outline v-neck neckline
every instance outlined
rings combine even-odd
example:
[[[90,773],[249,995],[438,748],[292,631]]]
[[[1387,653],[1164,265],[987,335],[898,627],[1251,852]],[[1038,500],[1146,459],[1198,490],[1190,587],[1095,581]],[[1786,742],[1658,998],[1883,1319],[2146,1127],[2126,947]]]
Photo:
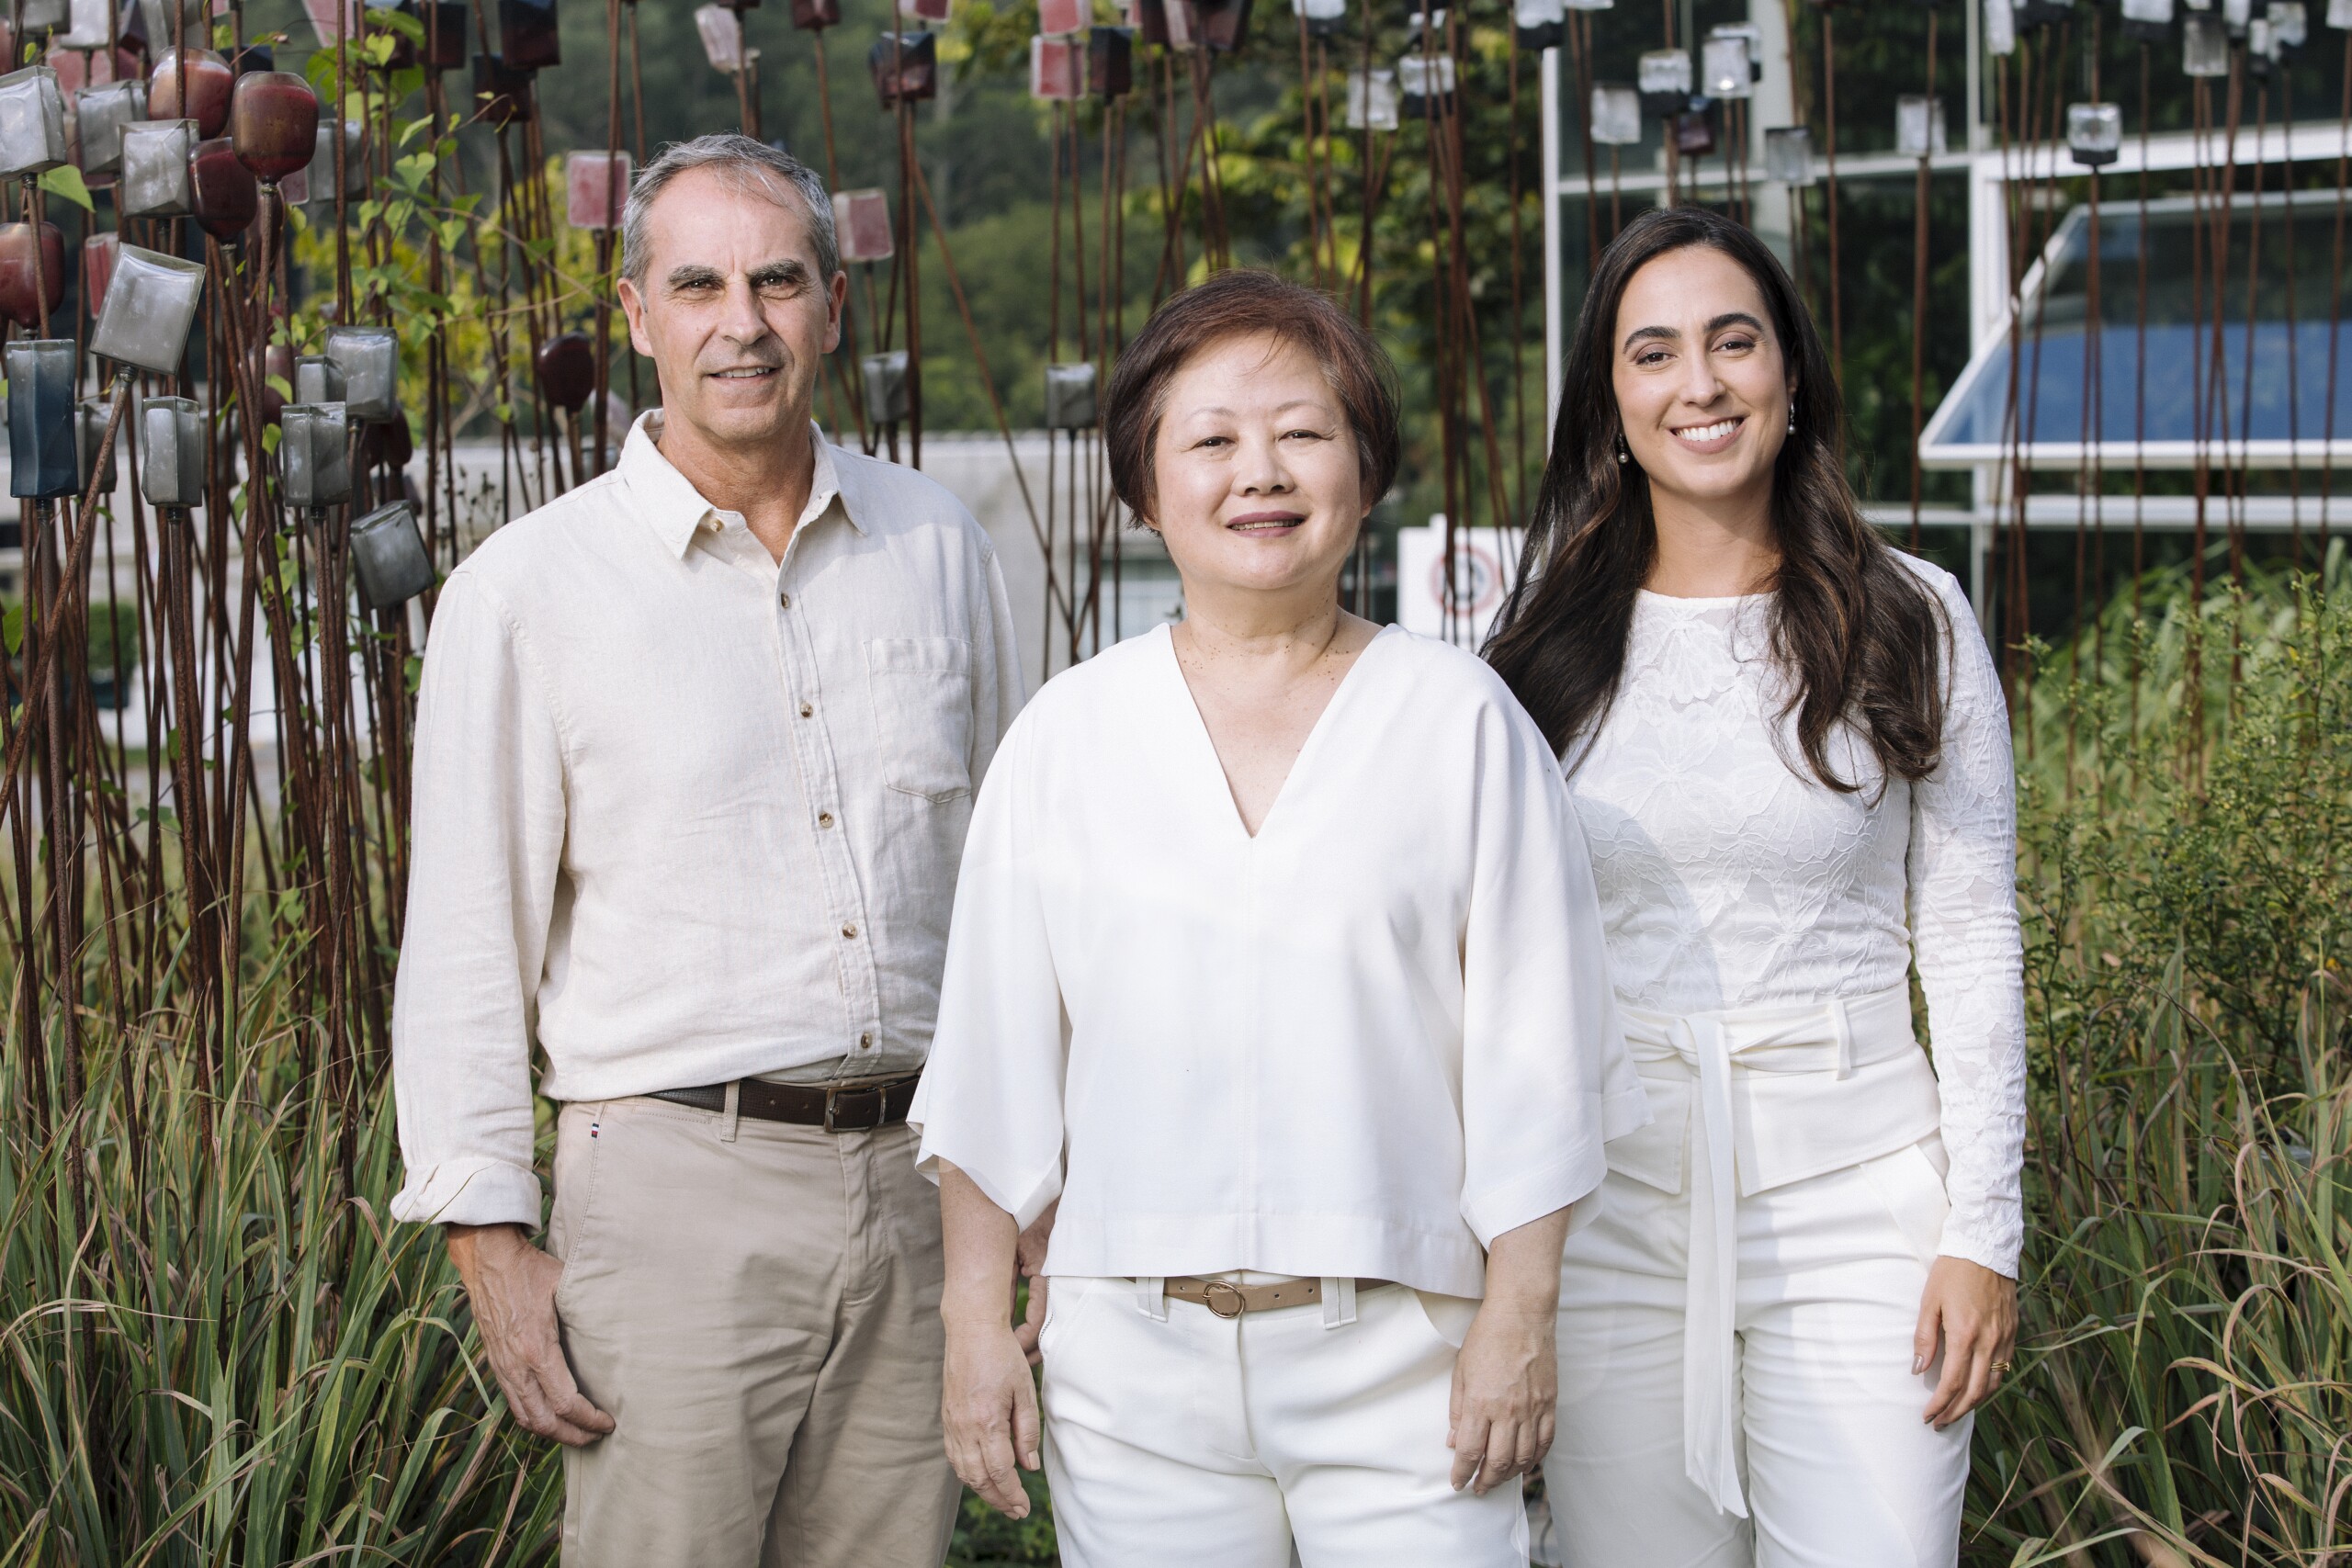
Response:
[[[1261,841],[1274,825],[1302,773],[1307,769],[1336,711],[1346,698],[1361,670],[1377,646],[1397,628],[1392,624],[1380,626],[1343,673],[1300,746],[1255,832],[1250,830],[1205,720],[1173,644],[1173,626],[1163,626],[1155,631],[1162,642],[1167,671],[1172,679],[1211,780],[1225,805],[1225,818],[1247,844]]]

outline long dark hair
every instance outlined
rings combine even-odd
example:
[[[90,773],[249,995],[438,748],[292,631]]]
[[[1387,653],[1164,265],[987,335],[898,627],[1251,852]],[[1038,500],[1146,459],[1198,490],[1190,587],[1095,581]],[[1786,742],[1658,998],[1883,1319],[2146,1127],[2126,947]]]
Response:
[[[1931,773],[1939,760],[1945,706],[1938,656],[1951,629],[1939,602],[1866,521],[1845,477],[1842,399],[1817,331],[1778,259],[1747,228],[1702,208],[1648,210],[1631,221],[1600,255],[1566,355],[1554,443],[1524,546],[1518,585],[1498,617],[1485,654],[1561,753],[1590,740],[1615,699],[1638,592],[1655,562],[1656,536],[1648,479],[1638,466],[1615,460],[1623,426],[1612,384],[1613,340],[1620,303],[1630,278],[1649,261],[1682,247],[1705,246],[1727,255],[1755,279],[1796,383],[1793,424],[1775,464],[1770,517],[1780,558],[1770,619],[1770,655],[1793,678],[1787,705],[1805,765],[1829,789],[1852,793],[1862,781],[1841,778],[1829,763],[1829,739],[1843,719],[1858,724],[1886,775],[1915,781]]]

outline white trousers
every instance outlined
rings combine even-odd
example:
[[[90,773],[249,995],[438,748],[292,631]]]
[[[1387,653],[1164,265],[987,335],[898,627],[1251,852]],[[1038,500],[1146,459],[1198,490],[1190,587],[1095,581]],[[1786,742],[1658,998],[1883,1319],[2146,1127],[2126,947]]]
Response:
[[[1129,1279],[1054,1278],[1043,1335],[1045,1456],[1062,1562],[1069,1568],[1526,1568],[1529,1542],[1520,1484],[1513,1481],[1483,1496],[1450,1487],[1453,1451],[1445,1444],[1453,1366],[1476,1303],[1391,1287],[1357,1294],[1352,1322],[1315,1303],[1219,1318],[1202,1304],[1170,1301]]]
[[[1544,1470],[1564,1562],[1570,1568],[1944,1568],[1956,1563],[1973,1417],[1938,1432],[1921,1419],[1941,1367],[1910,1372],[1917,1314],[1945,1206],[1939,1138],[1886,1156],[1738,1199],[1736,1371],[1741,1483],[1751,1517],[1721,1512],[1685,1472],[1683,1352],[1691,1201],[1611,1171],[1599,1216],[1567,1243],[1559,1324],[1561,1390],[1557,1439]]]

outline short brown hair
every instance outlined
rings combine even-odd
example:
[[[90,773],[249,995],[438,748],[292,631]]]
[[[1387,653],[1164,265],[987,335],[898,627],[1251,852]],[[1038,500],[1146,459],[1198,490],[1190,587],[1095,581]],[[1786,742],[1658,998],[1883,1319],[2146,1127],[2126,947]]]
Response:
[[[1324,294],[1261,270],[1227,270],[1169,299],[1121,354],[1106,389],[1102,427],[1112,482],[1120,499],[1139,519],[1150,515],[1156,491],[1153,453],[1169,383],[1190,360],[1209,346],[1233,337],[1265,334],[1305,350],[1317,362],[1342,407],[1356,443],[1363,504],[1368,508],[1388,492],[1399,462],[1398,398],[1394,367],[1387,355],[1358,322]]]

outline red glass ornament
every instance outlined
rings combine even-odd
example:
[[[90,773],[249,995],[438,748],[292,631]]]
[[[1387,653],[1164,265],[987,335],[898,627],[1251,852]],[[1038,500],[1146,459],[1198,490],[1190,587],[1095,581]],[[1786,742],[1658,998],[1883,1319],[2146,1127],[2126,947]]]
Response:
[[[541,347],[536,360],[540,389],[549,401],[569,412],[577,412],[594,393],[596,366],[593,344],[585,333],[574,331],[555,336]]]
[[[237,156],[232,142],[225,137],[199,141],[191,157],[190,170],[193,212],[198,223],[215,239],[232,239],[251,227],[259,210],[258,185],[253,174]]]
[[[290,389],[294,380],[294,357],[290,346],[285,344],[272,344],[265,351],[265,378],[258,390],[263,420],[266,424],[277,424],[288,398],[269,383],[273,378]]]
[[[244,75],[235,82],[231,112],[231,141],[237,158],[259,180],[271,183],[306,167],[314,156],[321,106],[314,91],[302,78],[288,72],[266,71]]]
[[[37,336],[43,335],[42,322],[63,301],[65,267],[62,231],[53,224],[41,223],[39,243],[40,294],[46,298],[46,311],[36,301],[33,229],[23,221],[0,225],[0,313]]]
[[[51,46],[41,62],[58,73],[61,90],[69,100],[76,90],[85,85],[96,85],[120,80],[139,80],[143,74],[140,61],[127,47],[116,51],[110,65],[106,51],[82,51]]]
[[[91,236],[83,243],[81,249],[83,294],[86,310],[95,319],[101,310],[119,252],[119,237],[116,231],[107,231]]]
[[[211,50],[194,48],[164,51],[149,75],[149,118],[156,119],[192,118],[198,122],[199,138],[217,138],[227,125],[235,76],[227,60]],[[185,107],[183,97],[183,73],[185,76]]]

